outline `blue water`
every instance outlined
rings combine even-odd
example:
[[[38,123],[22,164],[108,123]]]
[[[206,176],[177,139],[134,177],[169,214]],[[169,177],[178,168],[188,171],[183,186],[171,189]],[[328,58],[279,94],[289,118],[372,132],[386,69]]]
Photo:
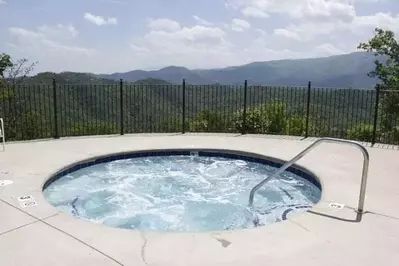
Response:
[[[147,231],[216,231],[263,226],[283,220],[296,213],[305,211],[320,200],[321,190],[306,179],[286,171],[277,179],[271,181],[256,193],[253,208],[247,206],[249,193],[252,187],[274,172],[276,168],[263,164],[218,157],[186,156],[155,156],[119,160],[87,167],[64,176],[50,184],[44,191],[45,196],[50,203],[62,210],[82,219],[115,227]]]

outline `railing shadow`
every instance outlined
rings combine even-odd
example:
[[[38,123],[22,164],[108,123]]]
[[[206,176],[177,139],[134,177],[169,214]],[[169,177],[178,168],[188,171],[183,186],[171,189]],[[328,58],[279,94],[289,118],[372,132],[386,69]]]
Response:
[[[362,221],[363,215],[370,213],[368,212],[361,213],[353,211],[356,213],[356,217],[355,219],[351,219],[343,218],[327,214],[318,212],[311,210],[309,210],[308,213],[323,217],[332,219],[345,222],[355,223],[359,223]]]

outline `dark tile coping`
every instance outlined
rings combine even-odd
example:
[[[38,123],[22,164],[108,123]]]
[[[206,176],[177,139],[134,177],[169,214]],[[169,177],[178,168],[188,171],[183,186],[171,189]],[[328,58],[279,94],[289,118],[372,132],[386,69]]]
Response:
[[[257,154],[240,151],[205,149],[174,149],[172,150],[158,150],[136,151],[123,153],[111,154],[90,159],[78,162],[68,166],[56,173],[47,180],[43,186],[43,190],[47,188],[54,181],[68,174],[89,166],[119,160],[142,157],[161,156],[180,156],[182,155],[189,156],[193,153],[198,153],[198,156],[211,157],[218,157],[241,160],[268,165],[279,169],[285,162],[278,159]],[[316,176],[308,170],[297,165],[294,165],[285,170],[295,174],[307,180],[317,187],[321,190],[322,188],[321,184]]]

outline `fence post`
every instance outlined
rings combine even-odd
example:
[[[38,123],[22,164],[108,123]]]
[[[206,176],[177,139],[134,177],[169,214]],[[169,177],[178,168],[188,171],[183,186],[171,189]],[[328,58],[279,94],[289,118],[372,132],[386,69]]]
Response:
[[[120,86],[120,135],[124,135],[124,116],[123,95],[123,81],[124,80],[120,79],[119,88]]]
[[[373,127],[372,144],[373,146],[376,142],[377,125],[378,123],[378,111],[380,96],[380,84],[377,84],[376,87],[376,96],[375,107],[374,116]]]
[[[182,134],[185,134],[186,128],[185,118],[186,102],[186,91],[185,93],[186,87],[186,83],[185,79],[183,79],[182,86]]]
[[[311,89],[311,83],[309,80],[308,85],[307,94],[306,117],[306,123],[305,134],[305,138],[308,138],[309,134],[309,123],[310,109],[310,105]]]
[[[54,122],[54,133],[53,138],[55,139],[59,139],[59,134],[58,119],[58,115],[57,111],[58,111],[56,88],[56,81],[54,77],[52,82],[53,92],[53,104]]]
[[[243,118],[243,129],[242,134],[246,134],[247,132],[247,100],[248,83],[247,80],[245,80],[244,85],[244,101]]]

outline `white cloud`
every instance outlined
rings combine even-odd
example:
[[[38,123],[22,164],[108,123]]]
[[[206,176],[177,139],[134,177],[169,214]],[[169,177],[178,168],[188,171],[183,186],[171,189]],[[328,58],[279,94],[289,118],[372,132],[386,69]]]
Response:
[[[241,10],[242,14],[247,17],[262,18],[266,18],[270,16],[265,12],[261,10],[251,6],[249,6]]]
[[[72,26],[58,25],[54,27],[46,26],[39,27],[38,31],[33,31],[22,28],[12,27],[8,29],[10,34],[13,38],[13,45],[20,48],[24,50],[39,51],[43,51],[44,47],[46,52],[56,51],[59,52],[70,52],[77,53],[83,55],[89,55],[95,52],[91,49],[89,49],[72,45],[65,45],[58,42],[57,36],[62,36],[62,33],[66,31],[69,32],[73,32],[73,34],[77,34],[77,31],[72,30]],[[57,29],[59,30],[57,33]]]
[[[57,24],[56,26],[51,26],[45,25],[41,26],[38,28],[39,32],[43,33],[46,37],[50,38],[59,39],[71,39],[76,38],[79,32],[70,24],[68,25]]]
[[[51,49],[55,51],[73,52],[85,55],[89,55],[93,53],[93,51],[94,50],[81,47],[71,46],[64,45],[54,41],[46,39],[42,39],[41,42],[42,44]]]
[[[178,22],[168,19],[162,18],[160,19],[150,19],[148,25],[149,28],[153,30],[160,31],[167,31],[172,32],[177,31],[180,29],[180,25]]]
[[[208,26],[212,26],[213,24],[214,23],[205,20],[199,17],[194,15],[193,17],[199,25]]]
[[[247,29],[251,28],[251,24],[248,22],[244,20],[235,18],[235,19],[232,20],[232,30],[240,32],[246,29]]]
[[[6,1],[4,0],[0,0],[0,4],[6,4]]]
[[[379,27],[384,29],[388,29],[393,31],[397,34],[399,34],[399,14],[395,15],[388,13],[377,12],[376,14],[367,16],[359,16],[355,18],[352,24],[352,28],[354,33],[369,33],[374,30],[375,27]]]
[[[323,44],[316,46],[316,48],[321,54],[329,56],[330,55],[337,55],[345,53],[345,52],[339,49],[332,44],[330,43],[323,43]]]
[[[232,45],[227,39],[227,33],[219,27],[213,26],[206,26],[202,25],[188,26],[181,25],[173,20],[165,19],[161,20],[168,23],[159,23],[159,19],[150,21],[149,30],[144,36],[135,39],[131,47],[135,55],[143,55],[145,52],[145,58],[146,62],[167,62],[166,65],[182,65],[190,67],[208,66],[215,65],[220,65],[230,56]]]
[[[84,19],[95,24],[99,26],[106,25],[117,25],[117,19],[113,17],[106,18],[101,16],[94,15],[90,13],[85,13],[84,15]]]
[[[130,46],[132,50],[133,50],[135,54],[141,55],[144,54],[149,53],[149,51],[146,47],[138,46],[134,44],[131,44]]]
[[[322,36],[328,36],[337,32],[341,29],[347,27],[347,25],[342,23],[322,22],[317,23],[307,22],[298,24],[298,23],[288,25],[287,27],[283,28],[274,29],[273,34],[277,36],[283,37],[299,41],[311,41]]]
[[[356,14],[354,6],[351,0],[226,0],[226,6],[241,10],[241,12],[250,16],[255,14],[259,17],[266,17],[265,14],[280,14],[287,15],[293,18],[300,19],[319,19],[324,20],[329,19],[350,21]]]
[[[211,47],[214,45],[226,45],[225,32],[219,28],[215,27],[207,27],[199,25],[191,27],[183,27],[175,32],[153,30],[148,33],[144,36],[144,40],[154,47],[162,48],[168,48],[168,50],[163,50],[160,52],[165,52],[167,53],[175,51],[181,52],[185,50],[198,49],[213,49],[211,48],[217,49],[217,47]]]
[[[287,38],[297,40],[301,40],[301,38],[299,34],[297,32],[289,30],[290,29],[275,29],[274,32],[274,34],[278,36],[282,36]]]
[[[293,23],[283,28],[274,29],[274,35],[300,41],[313,41],[322,38],[328,38],[332,39],[337,38],[348,41],[349,39],[359,41],[368,39],[373,34],[375,27],[379,27],[391,30],[398,34],[399,34],[399,15],[393,16],[387,13],[376,13],[375,15],[365,16],[356,16],[351,22],[339,21],[334,22],[330,21],[327,21],[315,23],[306,21],[299,23]]]

